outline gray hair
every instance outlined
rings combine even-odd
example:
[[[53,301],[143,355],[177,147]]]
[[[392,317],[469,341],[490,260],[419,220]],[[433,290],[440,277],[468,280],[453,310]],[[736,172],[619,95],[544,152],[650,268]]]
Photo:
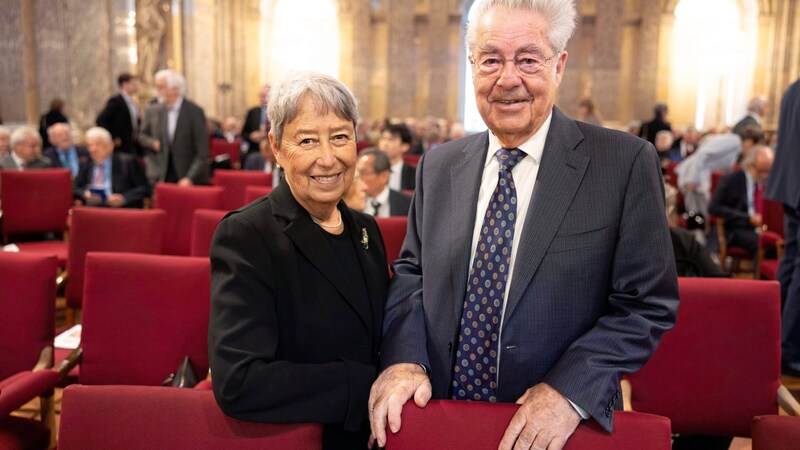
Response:
[[[24,125],[17,128],[11,133],[10,138],[10,144],[12,148],[21,143],[25,140],[27,136],[31,135],[35,137],[41,144],[41,137],[36,129],[28,125]]]
[[[485,14],[494,7],[503,7],[520,10],[528,10],[542,14],[550,26],[548,32],[548,41],[553,50],[558,53],[564,51],[568,41],[574,32],[576,24],[576,11],[574,0],[476,0],[469,12],[466,30],[466,42],[468,54],[473,52],[477,37],[477,25]]]
[[[86,131],[85,135],[87,140],[94,138],[98,138],[102,139],[107,142],[113,142],[113,139],[109,131],[104,128],[100,127],[92,127]]]
[[[68,132],[70,131],[70,127],[67,123],[59,122],[48,127],[46,131],[48,138],[48,139],[52,139],[57,129],[61,128],[65,128]]]
[[[748,102],[747,111],[753,113],[760,114],[765,109],[767,104],[767,100],[763,96],[759,96],[752,99]]]
[[[157,72],[154,76],[154,81],[163,78],[166,82],[166,86],[170,88],[178,88],[180,95],[183,96],[185,95],[186,87],[186,82],[184,77],[176,72],[172,70],[168,69],[164,69]]]
[[[373,155],[374,157],[372,160],[372,167],[374,171],[378,174],[382,173],[386,171],[391,171],[391,165],[390,161],[388,157],[384,152],[379,149],[374,147],[364,149],[359,155],[359,159],[361,157]]]
[[[276,143],[280,144],[285,125],[295,119],[300,112],[299,108],[302,99],[308,95],[315,105],[317,114],[326,114],[331,111],[339,117],[352,123],[355,129],[358,120],[357,101],[349,89],[338,80],[331,76],[315,72],[300,72],[290,76],[271,88],[268,102],[267,111]]]

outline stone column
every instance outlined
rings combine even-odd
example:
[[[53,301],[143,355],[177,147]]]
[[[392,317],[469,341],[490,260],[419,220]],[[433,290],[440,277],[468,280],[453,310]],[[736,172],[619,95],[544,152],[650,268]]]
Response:
[[[455,52],[455,58],[449,46],[450,42],[447,35],[450,9],[449,1],[429,1],[430,7],[428,14],[428,40],[427,77],[419,79],[427,86],[427,101],[421,114],[417,112],[416,116],[429,115],[444,118],[449,117],[448,110],[448,103],[449,93],[457,85],[448,76],[451,64],[458,64],[460,52]]]
[[[641,25],[639,37],[638,66],[633,78],[634,82],[633,96],[637,99],[637,107],[633,111],[636,118],[643,119],[651,117],[652,113],[651,109],[657,100],[658,81],[657,76],[658,72],[659,40],[659,32],[661,16],[661,1],[642,1],[641,6]]]
[[[388,28],[388,88],[387,113],[392,116],[403,117],[415,115],[414,100],[416,96],[416,74],[414,68],[414,0],[387,0],[388,8],[387,16]]]
[[[337,8],[341,33],[340,78],[351,90],[357,99],[360,118],[366,120],[371,119],[371,94],[370,84],[373,58],[372,49],[374,38],[371,27],[371,11],[370,0],[338,0]]]
[[[221,11],[229,8],[228,1],[220,6],[216,0],[184,0],[183,13],[183,64],[187,69],[184,75],[187,80],[187,97],[194,101],[204,109],[206,116],[216,116],[218,112],[217,58],[218,42],[215,38]],[[173,32],[180,33],[180,29]]]
[[[618,120],[618,101],[620,88],[619,81],[620,77],[622,37],[624,14],[624,0],[597,0],[597,8],[593,57],[593,69],[592,96],[606,120]]]

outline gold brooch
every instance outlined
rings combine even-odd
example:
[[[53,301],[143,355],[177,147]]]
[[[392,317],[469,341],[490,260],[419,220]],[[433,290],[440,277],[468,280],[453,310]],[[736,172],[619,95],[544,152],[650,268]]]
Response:
[[[362,233],[361,244],[366,251],[369,247],[369,239],[368,234],[366,228],[362,228]]]

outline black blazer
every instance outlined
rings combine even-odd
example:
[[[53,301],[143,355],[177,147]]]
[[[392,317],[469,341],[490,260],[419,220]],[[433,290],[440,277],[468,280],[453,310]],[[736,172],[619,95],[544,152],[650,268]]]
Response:
[[[407,164],[404,164],[402,169],[401,184],[401,190],[414,190],[415,188],[416,168],[411,166]]]
[[[750,218],[748,211],[747,184],[744,170],[738,170],[725,176],[721,179],[709,205],[709,212],[717,216],[722,217],[725,221],[725,233],[727,238],[731,239],[733,234],[738,230],[747,229],[752,231],[753,227],[750,222]]]
[[[411,197],[404,193],[393,190],[390,190],[389,196],[390,216],[407,216],[411,205]]]
[[[97,125],[104,128],[109,131],[114,139],[120,139],[121,144],[116,147],[117,151],[128,153],[142,154],[134,137],[134,129],[132,123],[132,119],[127,105],[121,94],[117,94],[109,99],[104,109],[101,111],[96,120]]]
[[[225,413],[243,420],[278,423],[311,422],[325,423],[325,441],[333,448],[363,448],[368,437],[367,404],[370,387],[376,376],[379,344],[388,277],[381,235],[373,218],[350,209],[341,201],[338,206],[348,234],[356,247],[369,300],[360,304],[352,283],[363,281],[357,268],[340,266],[321,230],[294,198],[287,183],[281,183],[270,195],[226,216],[217,229],[210,250],[212,272],[209,348],[216,400]]]
[[[58,154],[58,150],[54,147],[49,147],[43,150],[43,155],[50,159],[51,163],[51,167],[56,168],[62,168],[64,167],[60,159]],[[89,154],[86,148],[76,146],[76,152],[78,157],[78,161],[79,167],[85,164],[90,159]]]
[[[112,157],[112,175],[111,182],[112,192],[122,194],[125,199],[124,207],[137,208],[143,207],[143,199],[149,195],[149,185],[141,165],[133,155],[114,153]],[[74,197],[85,202],[84,192],[91,183],[94,163],[90,158],[86,163],[82,165],[74,181]]]
[[[252,108],[247,112],[241,133],[242,137],[248,144],[248,153],[255,152],[259,152],[258,143],[250,140],[249,136],[251,132],[259,130],[262,124],[261,121],[261,114],[262,108],[258,106]]]

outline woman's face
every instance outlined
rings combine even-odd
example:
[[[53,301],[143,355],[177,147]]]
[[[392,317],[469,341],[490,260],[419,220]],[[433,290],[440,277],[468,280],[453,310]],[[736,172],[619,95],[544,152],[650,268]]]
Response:
[[[285,172],[285,178],[296,200],[307,210],[318,214],[326,209],[334,207],[349,189],[354,175],[356,156],[355,132],[353,123],[336,115],[332,110],[323,115],[318,112],[315,103],[306,95],[300,102],[300,112],[292,121],[285,124],[280,143],[275,142],[273,133],[269,134],[270,144],[277,161]]]

